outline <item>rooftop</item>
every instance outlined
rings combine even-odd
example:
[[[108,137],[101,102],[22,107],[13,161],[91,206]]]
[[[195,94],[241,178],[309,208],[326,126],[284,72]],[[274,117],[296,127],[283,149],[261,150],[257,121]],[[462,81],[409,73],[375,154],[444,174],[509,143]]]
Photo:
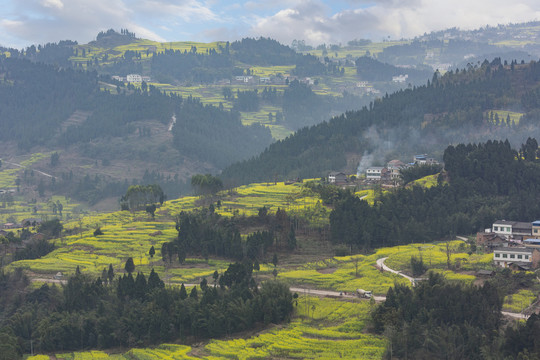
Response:
[[[528,222],[508,221],[506,220],[498,220],[494,222],[493,225],[507,225],[512,226],[518,228],[530,228],[532,227],[532,223]]]
[[[533,250],[529,248],[521,247],[506,247],[508,248],[494,250],[494,254],[495,252],[502,253],[514,252],[519,253],[532,253]]]

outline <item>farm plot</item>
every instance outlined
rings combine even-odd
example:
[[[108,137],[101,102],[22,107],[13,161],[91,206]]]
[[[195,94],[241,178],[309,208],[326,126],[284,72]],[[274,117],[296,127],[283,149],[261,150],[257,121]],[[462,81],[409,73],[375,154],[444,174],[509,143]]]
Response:
[[[361,301],[354,303],[328,299],[321,299],[310,297],[300,297],[296,306],[297,316],[288,326],[275,328],[247,339],[237,339],[229,341],[212,340],[205,348],[215,358],[257,359],[278,358],[327,359],[343,358],[348,359],[381,359],[387,342],[383,338],[364,333],[365,323],[368,317],[371,305],[366,301]]]
[[[391,268],[400,271],[407,271],[410,267],[410,260],[412,256],[421,257],[424,263],[430,270],[437,269],[442,271],[447,269],[449,260],[452,268],[457,270],[472,271],[485,268],[491,266],[492,262],[492,254],[474,253],[470,253],[470,247],[464,242],[460,240],[456,240],[448,242],[449,247],[447,252],[446,242],[431,244],[413,244],[382,249],[377,252],[382,255],[390,257],[384,262]],[[465,275],[454,275],[456,276],[465,279]]]
[[[259,183],[239,187],[235,189],[235,194],[227,197],[221,200],[221,208],[218,212],[223,215],[231,215],[236,211],[247,216],[258,214],[258,209],[264,206],[274,212],[279,208],[289,211],[298,210],[312,206],[315,206],[320,199],[315,196],[302,194],[302,183],[296,183],[286,186],[284,182],[274,183],[270,182],[268,183]]]
[[[322,261],[307,264],[302,266],[298,269],[280,272],[278,277],[285,280],[294,285],[307,286],[312,288],[331,289],[338,291],[353,292],[358,288],[360,288],[372,291],[376,294],[386,294],[387,290],[396,283],[408,284],[409,282],[398,275],[387,272],[380,272],[375,266],[376,260],[381,257],[378,253],[368,256],[358,255],[343,257],[336,257]]]

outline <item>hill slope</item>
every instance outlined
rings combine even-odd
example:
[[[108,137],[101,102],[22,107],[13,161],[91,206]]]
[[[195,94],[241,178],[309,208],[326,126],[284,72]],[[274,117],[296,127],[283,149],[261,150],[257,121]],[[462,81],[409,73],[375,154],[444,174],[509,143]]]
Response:
[[[381,165],[392,158],[399,158],[407,162],[413,154],[429,153],[441,158],[442,150],[449,144],[460,142],[477,142],[486,139],[508,139],[519,146],[529,136],[538,135],[539,93],[536,89],[540,79],[540,65],[536,62],[504,66],[496,59],[491,63],[485,62],[481,65],[454,72],[450,71],[443,76],[437,73],[428,85],[400,91],[376,101],[359,111],[348,112],[327,122],[300,131],[286,139],[273,144],[261,154],[247,161],[232,165],[223,171],[223,179],[235,183],[250,182],[268,178],[315,177],[325,176],[330,170],[346,170],[356,173],[355,165],[347,167],[347,160],[352,153],[373,160],[365,165]],[[494,115],[500,110],[511,110],[522,114],[521,120],[501,119]]]

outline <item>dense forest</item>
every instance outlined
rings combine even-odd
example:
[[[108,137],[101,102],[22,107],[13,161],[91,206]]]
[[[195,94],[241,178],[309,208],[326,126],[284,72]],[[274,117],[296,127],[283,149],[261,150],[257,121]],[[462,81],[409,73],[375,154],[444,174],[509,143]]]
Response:
[[[126,260],[126,271],[123,275],[115,274],[113,268],[105,269],[99,278],[93,279],[77,271],[62,288],[45,284],[38,289],[26,290],[29,280],[19,271],[0,275],[0,302],[1,306],[0,335],[2,342],[2,356],[6,359],[19,359],[22,353],[30,353],[31,349],[38,352],[61,351],[116,347],[120,346],[131,347],[175,341],[198,340],[220,337],[251,329],[258,324],[278,323],[289,320],[293,308],[292,295],[286,285],[276,281],[263,282],[259,288],[252,277],[253,267],[251,263],[234,263],[222,274],[215,273],[211,284],[204,278],[199,287],[194,287],[188,292],[185,287],[166,287],[154,269],[147,277],[141,273],[134,275],[133,259]]]
[[[330,171],[343,169],[347,163],[347,154],[371,155],[381,164],[393,158],[402,158],[403,154],[430,153],[436,156],[442,156],[441,145],[467,141],[476,142],[491,139],[509,139],[514,145],[523,142],[529,136],[539,136],[537,103],[538,93],[535,89],[540,77],[540,66],[538,62],[518,65],[516,61],[504,66],[498,58],[490,63],[486,61],[480,66],[471,66],[467,69],[451,71],[442,76],[437,71],[427,85],[402,90],[377,100],[357,111],[349,111],[326,122],[299,130],[295,134],[268,147],[265,151],[249,160],[232,165],[223,171],[223,181],[237,184],[261,181],[277,175],[280,179],[317,177],[324,176]],[[524,109],[524,115],[519,123],[496,123],[489,120],[488,111],[499,109]]]

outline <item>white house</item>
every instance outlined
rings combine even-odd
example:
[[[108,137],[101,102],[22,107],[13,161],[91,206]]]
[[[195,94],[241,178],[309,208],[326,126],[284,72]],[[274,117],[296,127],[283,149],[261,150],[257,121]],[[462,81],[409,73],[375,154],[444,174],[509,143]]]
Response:
[[[126,81],[132,83],[141,83],[143,80],[141,75],[137,74],[128,74],[126,77]]]
[[[493,223],[492,228],[492,232],[509,237],[518,238],[529,237],[532,235],[532,231],[533,223],[501,220],[498,220]]]
[[[494,250],[493,260],[496,265],[505,268],[514,265],[520,268],[524,269],[528,269],[535,268],[538,264],[539,259],[540,261],[540,252],[536,249],[521,247],[506,247]]]
[[[369,167],[366,171],[366,179],[369,180],[381,180],[383,169],[386,169],[383,167]]]
[[[408,75],[406,73],[405,75],[401,75],[395,76],[392,77],[392,81],[398,83],[404,83],[408,79]]]

